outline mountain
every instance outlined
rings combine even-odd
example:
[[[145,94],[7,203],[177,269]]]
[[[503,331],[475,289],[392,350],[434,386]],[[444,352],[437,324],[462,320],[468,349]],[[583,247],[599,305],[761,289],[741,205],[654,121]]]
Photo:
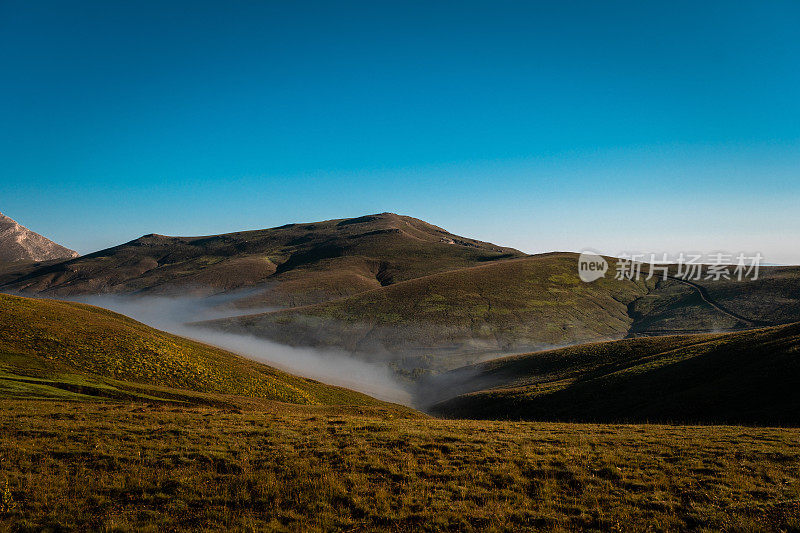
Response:
[[[226,401],[223,394],[301,404],[333,404],[388,405],[363,394],[292,375],[214,347],[156,330],[122,315],[93,306],[68,302],[27,298],[0,294],[0,397],[43,397],[63,399],[77,399],[93,397],[198,403],[221,403]]]
[[[0,262],[20,262],[31,261],[38,262],[61,259],[68,259],[78,257],[78,253],[59,245],[40,235],[22,226],[10,218],[0,213]]]
[[[525,255],[516,250],[455,235],[418,219],[389,213],[303,224],[289,224],[275,228],[201,237],[173,237],[151,234],[122,245],[64,262],[0,275],[1,290],[62,296],[99,293],[184,294],[189,291],[204,294],[247,288],[257,288],[241,298],[239,305],[256,307],[305,305],[342,297],[421,276]]]
[[[616,259],[607,258],[610,265],[607,276],[587,285],[577,275],[578,254],[553,253],[528,256],[514,249],[459,236],[421,220],[388,212],[355,218],[286,225],[275,228],[201,237],[172,237],[150,234],[125,244],[66,261],[0,267],[0,291],[61,297],[103,293],[138,295],[223,295],[218,306],[239,308],[214,310],[239,314],[266,308],[270,311],[202,323],[207,327],[252,335],[291,345],[341,349],[365,359],[383,361],[414,380],[424,373],[444,371],[494,357],[580,343],[629,337],[740,330],[800,321],[800,267],[762,267],[758,280],[700,280],[689,282],[676,278],[674,266],[669,279],[615,280]]]
[[[800,425],[800,392],[797,387],[800,377],[800,322],[787,325],[733,333],[652,337],[588,344],[503,358],[457,370],[435,379],[428,385],[442,395],[456,396],[434,404],[433,413],[449,417],[550,421],[596,422],[705,423],[717,424]]]

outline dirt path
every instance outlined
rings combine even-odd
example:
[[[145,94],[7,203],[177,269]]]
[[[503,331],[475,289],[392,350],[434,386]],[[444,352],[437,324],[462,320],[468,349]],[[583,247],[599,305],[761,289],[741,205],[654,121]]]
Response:
[[[697,291],[704,302],[718,311],[732,318],[753,326],[770,326],[775,324],[759,320],[749,319],[729,310],[713,300],[710,296],[705,288],[700,285],[684,279],[672,276],[667,276],[667,278],[689,286],[693,288]]]

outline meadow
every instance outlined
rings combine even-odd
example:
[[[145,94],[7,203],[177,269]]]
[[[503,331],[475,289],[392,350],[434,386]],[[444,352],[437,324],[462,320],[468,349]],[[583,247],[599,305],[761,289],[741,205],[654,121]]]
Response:
[[[460,421],[412,417],[382,407],[303,406],[247,400],[235,408],[107,401],[69,402],[11,399],[0,404],[0,528],[15,531],[159,531],[163,530],[386,531],[494,531],[523,529],[621,531],[639,530],[788,531],[800,529],[800,430],[717,426],[594,425],[516,422]]]
[[[219,349],[150,328],[125,316],[89,305],[0,295],[0,530],[21,531],[334,531],[419,531],[614,530],[793,531],[800,528],[800,429],[762,427],[576,423],[432,418],[417,411],[276,370]],[[734,356],[748,363],[745,374],[769,378],[756,389],[764,396],[792,386],[797,325],[721,335],[632,340],[581,346],[485,363],[483,377],[512,378],[521,389],[546,385],[555,392],[563,385],[615,375],[614,369],[636,376],[693,360],[715,363],[679,375],[701,380]],[[502,399],[518,405],[520,398],[502,393]],[[759,413],[776,407],[763,401]],[[498,412],[514,415],[508,405]],[[652,387],[635,397],[644,400]]]

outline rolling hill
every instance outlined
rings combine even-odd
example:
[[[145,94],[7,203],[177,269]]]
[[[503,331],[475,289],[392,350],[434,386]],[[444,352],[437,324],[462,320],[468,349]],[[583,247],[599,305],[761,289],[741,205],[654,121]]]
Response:
[[[23,262],[39,262],[59,259],[63,260],[77,257],[78,253],[59,245],[19,224],[12,219],[0,213],[0,263]]]
[[[429,371],[449,370],[491,357],[587,342],[643,336],[741,330],[800,321],[800,267],[764,267],[758,281],[700,280],[690,283],[674,279],[631,282],[614,279],[615,260],[607,277],[587,285],[577,278],[577,254],[555,253],[527,256],[516,250],[455,235],[423,221],[390,213],[204,237],[170,237],[154,234],[73,260],[34,264],[0,264],[0,290],[28,295],[68,297],[108,293],[142,296],[176,295],[221,296],[220,313],[237,314],[267,308],[270,312],[206,322],[204,326],[260,337],[295,346],[328,347],[349,351],[367,359],[385,361],[402,374],[415,378]]]
[[[629,311],[634,321],[629,336],[660,335],[737,330],[784,324],[800,321],[800,266],[768,266],[761,268],[757,279],[695,279],[688,281],[677,277],[673,266],[670,279],[658,282],[653,290],[633,303]]]
[[[800,322],[788,325],[722,334],[651,337],[590,344],[503,358],[454,371],[433,381],[430,389],[458,396],[434,404],[432,412],[449,417],[595,422],[648,422],[777,425],[800,426],[800,394],[796,385],[800,380]]]
[[[309,306],[205,322],[200,325],[232,332],[253,334],[291,345],[333,346],[370,358],[387,359],[401,371],[454,368],[487,356],[566,344],[624,337],[633,323],[626,309],[628,304],[647,293],[646,283],[606,278],[590,284],[582,283],[577,276],[575,254],[553,253],[503,261],[421,277],[337,300]]]
[[[0,288],[5,291],[58,296],[105,293],[154,294],[216,293],[245,288],[258,288],[242,295],[239,305],[255,307],[304,305],[341,297],[425,275],[523,255],[519,251],[451,234],[440,228],[410,217],[384,213],[354,218],[304,224],[288,224],[277,228],[201,237],[173,237],[151,234],[122,245],[60,263],[0,274]]]
[[[378,405],[384,403],[363,394],[288,374],[220,349],[156,330],[122,315],[89,305],[51,300],[42,300],[0,294],[0,397],[49,397],[73,399],[91,396],[167,401],[172,400],[206,403],[210,400],[201,395],[233,395],[302,404],[345,404]]]
[[[494,356],[623,337],[741,330],[800,321],[800,267],[764,267],[757,281],[702,280],[691,284],[678,280],[617,280],[613,275],[617,262],[609,257],[610,274],[590,284],[581,282],[577,274],[577,253],[552,253],[507,260],[425,276],[320,304],[203,322],[204,326],[257,335],[286,344],[341,348],[367,357],[387,359],[402,372],[450,369]]]

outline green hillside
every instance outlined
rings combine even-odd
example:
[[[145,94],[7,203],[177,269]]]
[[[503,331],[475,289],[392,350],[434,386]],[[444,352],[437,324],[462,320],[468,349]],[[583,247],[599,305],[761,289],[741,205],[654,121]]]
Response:
[[[800,321],[800,267],[762,267],[758,281],[697,280],[694,286],[676,280],[631,282],[614,279],[616,261],[612,260],[607,277],[587,285],[577,278],[577,254],[556,253],[527,256],[516,250],[455,235],[423,221],[389,213],[286,226],[268,229],[202,237],[145,236],[129,243],[64,262],[0,267],[0,289],[30,295],[65,296],[113,293],[137,295],[221,295],[219,306],[280,309],[271,313],[214,322],[211,326],[254,335],[292,345],[332,347],[387,361],[400,372],[416,376],[423,372],[452,369],[489,357],[579,343],[641,336],[738,330]]]
[[[28,295],[69,296],[109,293],[135,295],[214,295],[205,303],[231,315],[267,307],[276,311],[209,322],[205,326],[253,335],[293,346],[328,347],[352,352],[365,359],[386,362],[399,373],[415,380],[426,373],[445,371],[493,357],[580,343],[643,336],[732,331],[800,321],[800,267],[762,267],[758,281],[700,280],[688,283],[677,280],[614,280],[617,262],[611,258],[607,277],[586,285],[577,277],[577,253],[553,253],[527,256],[516,250],[455,235],[423,221],[389,213],[372,215],[205,237],[144,236],[129,243],[64,262],[0,266],[0,289]]]
[[[233,395],[304,404],[375,404],[382,403],[362,394],[291,375],[220,349],[156,330],[122,315],[88,305],[51,300],[34,299],[0,294],[0,396],[77,398],[96,396],[117,398],[176,399],[183,401],[200,401],[199,397],[188,392]]]
[[[616,260],[611,259],[607,276],[589,284],[581,282],[577,274],[577,253],[552,253],[507,260],[425,276],[319,304],[208,322],[203,324],[229,331],[253,334],[291,345],[330,346],[374,357],[388,358],[400,371],[442,370],[468,364],[487,357],[579,343],[636,336],[729,331],[800,321],[800,267],[766,267],[757,281],[703,280],[689,284],[676,280],[641,279],[635,282],[615,279]]]
[[[782,425],[800,426],[800,393],[796,385],[800,380],[800,322],[789,325],[723,334],[655,337],[589,344],[504,358],[454,371],[447,376],[448,392],[457,397],[435,404],[433,412],[452,417],[602,422],[659,422]]]
[[[337,347],[365,355],[382,354],[403,368],[453,368],[482,356],[601,339],[622,338],[633,323],[627,311],[627,304],[647,293],[646,282],[619,281],[609,277],[590,284],[581,282],[577,275],[575,254],[554,253],[504,261],[422,277],[330,302],[298,308],[212,321],[202,324],[228,331],[251,333],[284,343]]]

